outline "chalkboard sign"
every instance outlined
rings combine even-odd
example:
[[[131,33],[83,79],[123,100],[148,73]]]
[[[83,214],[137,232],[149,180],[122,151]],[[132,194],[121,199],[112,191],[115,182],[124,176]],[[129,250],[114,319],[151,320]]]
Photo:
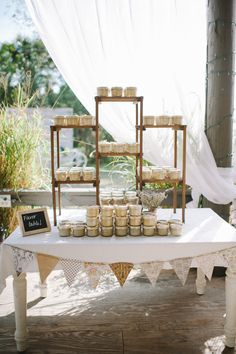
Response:
[[[34,234],[47,232],[51,230],[51,228],[46,208],[42,208],[38,209],[34,209],[18,212],[18,218],[21,229],[23,236],[33,235]]]

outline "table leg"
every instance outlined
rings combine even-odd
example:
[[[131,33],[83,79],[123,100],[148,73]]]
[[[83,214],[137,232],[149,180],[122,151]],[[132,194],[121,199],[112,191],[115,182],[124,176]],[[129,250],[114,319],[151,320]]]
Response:
[[[26,350],[27,348],[27,340],[28,334],[26,326],[26,313],[27,309],[26,304],[27,304],[26,297],[26,290],[27,286],[26,279],[26,275],[25,273],[21,273],[18,277],[15,274],[13,281],[14,300],[15,308],[15,323],[16,327],[15,334],[15,339],[18,353]]]
[[[206,281],[205,275],[200,268],[197,268],[197,272],[196,287],[196,291],[198,295],[203,295],[205,293]]]
[[[225,342],[226,346],[231,348],[235,347],[236,329],[236,263],[227,268],[226,274],[225,288],[226,294],[226,320],[224,330],[225,328],[225,337],[226,335]]]
[[[40,297],[45,298],[47,297],[47,283],[45,282],[43,283],[39,282],[40,296]]]

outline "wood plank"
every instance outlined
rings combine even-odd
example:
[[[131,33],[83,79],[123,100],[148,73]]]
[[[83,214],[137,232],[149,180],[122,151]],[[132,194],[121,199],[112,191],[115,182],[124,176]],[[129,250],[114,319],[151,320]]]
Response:
[[[206,332],[204,328],[196,330],[191,329],[185,330],[177,330],[157,332],[152,331],[140,333],[141,332],[126,332],[125,329],[123,335],[124,337],[124,353],[127,354],[177,354],[189,354],[210,353],[219,354],[223,352],[224,348],[222,330],[209,330]]]
[[[68,331],[65,328],[59,331],[55,328],[46,326],[42,328],[36,327],[30,329],[29,336],[29,349],[26,353],[51,353],[60,354],[74,353],[93,354],[97,353],[112,354],[122,354],[123,352],[122,332],[115,332],[105,331],[107,332],[89,330],[83,331],[77,331],[76,327]],[[14,343],[14,334],[12,330],[11,333],[1,330],[0,333],[1,337],[0,342],[0,352],[8,353],[15,352]]]
[[[28,324],[30,331],[30,348],[29,353],[46,353],[50,354],[59,353],[71,353],[94,354],[98,353],[155,354],[197,354],[202,353],[217,354],[226,353],[223,342],[223,331],[225,307],[224,277],[214,278],[207,284],[206,295],[198,296],[195,292],[196,270],[191,270],[185,287],[183,287],[173,271],[162,271],[159,279],[154,287],[151,286],[145,274],[139,271],[133,271],[124,288],[119,288],[114,277],[109,278],[109,286],[105,277],[96,291],[89,289],[81,272],[80,279],[69,289],[61,271],[53,271],[49,278],[49,294],[47,298],[43,299],[38,298],[38,274],[28,274]],[[0,297],[0,353],[15,353],[14,330],[14,312],[11,280],[9,279],[7,288]]]

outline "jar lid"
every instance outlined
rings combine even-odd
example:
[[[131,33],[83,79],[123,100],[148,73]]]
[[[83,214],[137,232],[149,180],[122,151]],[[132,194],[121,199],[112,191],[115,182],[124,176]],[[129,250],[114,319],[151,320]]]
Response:
[[[72,167],[70,170],[70,172],[81,172],[83,170],[82,167]]]
[[[59,221],[59,223],[64,224],[68,223],[71,221],[67,219],[63,219]]]
[[[182,223],[180,219],[171,219],[167,221],[169,222],[167,223],[173,224],[171,223],[176,223],[174,224],[179,223],[177,224],[182,224]]]
[[[158,220],[157,219],[157,224],[161,223],[162,224],[168,224],[169,222],[169,221],[162,219]]]
[[[66,229],[70,229],[71,227],[71,225],[69,224],[61,224],[63,225],[58,225],[58,229],[62,229],[60,230]]]
[[[136,205],[129,205],[129,209],[141,210],[142,209],[142,205],[138,205],[140,204]],[[138,198],[136,196],[133,198]]]
[[[120,87],[112,87],[111,90],[116,90],[117,89],[118,90],[122,90],[124,88]]]
[[[155,214],[147,213],[145,214],[143,214],[143,218],[146,219],[151,219],[156,218]]]
[[[100,140],[99,145],[107,145],[112,144],[110,142],[106,141],[101,141]]]
[[[151,170],[154,171],[163,171],[163,168],[162,167],[154,166],[150,166]]]
[[[101,209],[102,210],[113,210],[114,209],[112,205],[104,205],[106,206],[102,206]]]
[[[84,166],[83,171],[95,171],[95,168],[93,167],[85,167]]]
[[[77,225],[72,225],[72,229],[76,229],[83,230],[85,229],[85,225],[79,224]]]
[[[171,223],[170,226],[172,228],[178,228],[178,229],[182,228],[182,223]]]
[[[116,207],[115,205],[115,210],[127,210],[127,206],[125,205],[117,205]],[[120,196],[119,198],[121,198]]]
[[[69,169],[69,167],[59,167],[56,172],[59,172],[57,171],[62,172],[70,170]]]
[[[168,224],[160,223],[157,225],[158,230],[159,229],[165,229],[165,230],[169,228],[169,225]]]
[[[135,196],[136,198],[136,191],[126,191],[125,194],[126,196],[130,196],[134,197]]]

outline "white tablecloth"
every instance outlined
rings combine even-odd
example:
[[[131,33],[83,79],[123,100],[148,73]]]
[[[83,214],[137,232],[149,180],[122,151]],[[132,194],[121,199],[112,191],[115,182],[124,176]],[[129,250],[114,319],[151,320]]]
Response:
[[[129,262],[134,264],[158,261],[168,261],[188,257],[193,258],[199,256],[211,254],[223,250],[236,247],[236,229],[226,222],[210,209],[186,209],[186,222],[183,229],[183,235],[179,237],[173,237],[169,236],[165,237],[131,237],[131,236],[120,238],[114,236],[110,238],[105,238],[100,236],[95,238],[86,237],[80,238],[63,238],[59,236],[58,231],[56,227],[52,227],[52,231],[48,233],[22,237],[19,227],[5,240],[1,247],[0,264],[0,282],[4,283],[7,276],[14,273],[14,263],[11,248],[14,247],[29,251],[58,257],[59,258],[78,260],[84,262],[100,262],[104,263]],[[162,209],[158,211],[158,218],[164,219],[169,219],[173,215],[173,211],[168,209]],[[181,210],[178,209],[177,213],[180,218]],[[81,213],[81,218],[84,218],[84,213]]]

